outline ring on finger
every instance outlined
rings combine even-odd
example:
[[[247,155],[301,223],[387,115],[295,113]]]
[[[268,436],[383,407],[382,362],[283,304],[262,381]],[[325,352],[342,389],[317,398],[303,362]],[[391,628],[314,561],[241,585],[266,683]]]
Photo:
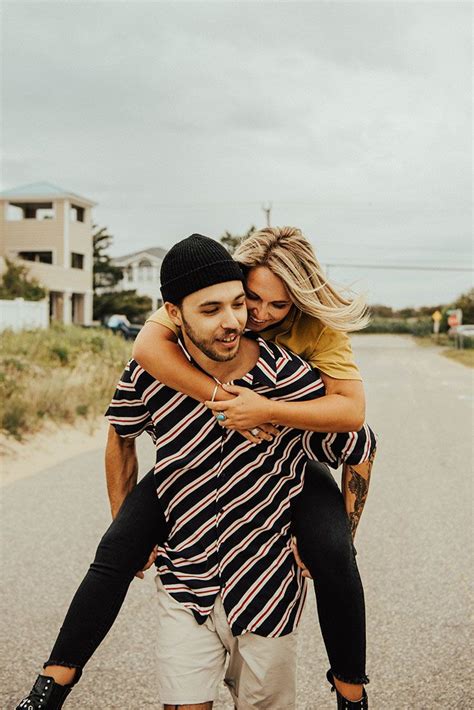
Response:
[[[250,433],[255,437],[259,436],[261,434],[261,430],[259,428],[255,427],[255,428],[250,429]]]
[[[215,416],[216,420],[221,422],[225,421],[227,417],[226,416],[224,412],[218,412]]]

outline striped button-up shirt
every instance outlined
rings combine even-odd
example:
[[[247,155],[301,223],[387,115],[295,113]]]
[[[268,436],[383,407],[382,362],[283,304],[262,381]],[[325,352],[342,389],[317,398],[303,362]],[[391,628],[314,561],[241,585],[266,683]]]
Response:
[[[166,590],[193,613],[198,623],[203,623],[212,610],[216,597],[220,593],[233,635],[251,632],[274,638],[294,631],[303,609],[306,587],[290,547],[291,499],[302,491],[305,466],[308,458],[326,462],[335,468],[343,461],[356,464],[367,459],[376,441],[367,425],[357,434],[323,434],[282,427],[272,441],[254,445],[237,432],[220,427],[212,412],[201,403],[160,383],[131,359],[126,367],[106,415],[121,437],[135,437],[147,430],[156,445],[155,477],[157,490],[170,530],[168,540],[159,550],[156,565]],[[299,357],[272,343],[259,338],[260,356],[252,370],[233,384],[249,387],[267,397],[284,401],[304,401],[322,396],[325,392],[319,373]]]

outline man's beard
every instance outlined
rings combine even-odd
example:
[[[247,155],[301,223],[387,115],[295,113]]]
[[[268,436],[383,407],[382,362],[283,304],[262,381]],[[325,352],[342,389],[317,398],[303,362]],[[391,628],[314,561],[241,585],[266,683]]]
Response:
[[[190,325],[186,320],[182,312],[181,311],[182,322],[184,331],[193,344],[205,355],[211,359],[218,362],[224,362],[229,361],[235,358],[238,352],[238,348],[233,352],[226,354],[219,353],[213,346],[215,339],[209,340],[204,340],[198,336]],[[226,331],[223,337],[227,337],[234,334],[238,337],[242,335],[243,330],[234,329]]]

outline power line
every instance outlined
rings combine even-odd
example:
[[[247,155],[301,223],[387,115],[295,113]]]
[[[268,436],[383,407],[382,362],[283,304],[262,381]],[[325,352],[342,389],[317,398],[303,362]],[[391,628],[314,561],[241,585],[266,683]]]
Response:
[[[471,209],[470,203],[456,204],[445,206],[428,202],[422,203],[418,202],[408,202],[396,205],[375,203],[365,200],[357,202],[348,202],[343,200],[325,201],[276,200],[276,205],[291,205],[311,207],[316,209],[339,208],[343,207],[347,209],[363,209],[372,212],[379,210],[389,210],[393,212],[403,211],[409,209],[415,208],[419,209],[425,207],[432,212],[447,212]],[[215,200],[213,201],[183,202],[148,202],[147,206],[166,209],[225,207],[257,206],[261,203],[256,200]]]
[[[473,250],[472,247],[462,247],[454,251],[452,246],[437,247],[425,244],[423,245],[416,245],[412,244],[408,245],[395,245],[391,244],[385,245],[366,242],[358,242],[327,240],[317,240],[311,239],[312,246],[318,250],[322,246],[338,246],[351,248],[374,250],[381,250],[385,252],[390,251],[399,251],[404,252],[408,251],[439,252],[449,252],[452,254],[472,254]]]
[[[327,271],[330,267],[339,268],[360,268],[369,269],[392,270],[406,270],[429,271],[444,271],[467,272],[472,272],[474,269],[467,267],[462,267],[432,266],[410,265],[393,265],[371,264],[341,263],[331,262],[324,262]]]

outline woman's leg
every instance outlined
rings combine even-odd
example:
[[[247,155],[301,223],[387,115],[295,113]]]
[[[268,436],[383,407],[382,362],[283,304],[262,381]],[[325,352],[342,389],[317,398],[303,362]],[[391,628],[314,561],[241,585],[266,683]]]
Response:
[[[95,558],[72,601],[49,659],[44,665],[44,675],[39,675],[28,696],[17,705],[17,710],[59,710],[74,684],[79,680],[83,667],[97,648],[112,626],[125,598],[129,586],[135,574],[144,567],[154,546],[166,540],[168,531],[165,517],[158,499],[152,469],[136,486],[125,499],[119,512],[99,543]]]
[[[100,541],[94,560],[76,593],[72,601],[48,661],[43,667],[62,666],[82,669],[111,628],[120,609],[134,575],[145,565],[154,546],[163,543],[167,535],[166,521],[158,499],[152,470],[142,479],[126,498],[114,520]]]
[[[348,519],[342,495],[327,466],[311,461],[306,468],[304,488],[301,495],[292,503],[292,523],[300,556],[313,577],[320,625],[334,678],[354,686],[355,696],[359,692],[360,686],[368,681],[365,671],[366,638],[365,633],[365,609],[363,588],[357,566]]]

